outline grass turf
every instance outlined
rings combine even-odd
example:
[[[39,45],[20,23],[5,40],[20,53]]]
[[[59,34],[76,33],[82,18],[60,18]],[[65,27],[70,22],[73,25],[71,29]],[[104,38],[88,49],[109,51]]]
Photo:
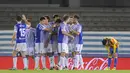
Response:
[[[19,70],[13,70],[15,71],[7,70],[0,70],[0,73],[130,73],[130,70],[117,70],[111,71],[113,70],[106,70],[108,71],[104,70],[100,70],[102,71],[98,70],[93,71],[85,70],[80,71],[68,70],[61,70],[63,71],[59,70],[60,71],[54,70],[25,70],[27,71]]]

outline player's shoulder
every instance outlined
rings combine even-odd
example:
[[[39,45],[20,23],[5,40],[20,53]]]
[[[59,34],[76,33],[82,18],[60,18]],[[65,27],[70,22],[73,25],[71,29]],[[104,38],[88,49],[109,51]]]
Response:
[[[82,25],[80,24],[75,25],[78,27],[82,27]]]
[[[37,27],[41,26],[40,25],[39,22],[36,26]]]
[[[54,21],[49,22],[50,25],[53,25],[54,23]]]
[[[61,24],[60,22],[60,26],[64,26],[64,25],[63,21]]]

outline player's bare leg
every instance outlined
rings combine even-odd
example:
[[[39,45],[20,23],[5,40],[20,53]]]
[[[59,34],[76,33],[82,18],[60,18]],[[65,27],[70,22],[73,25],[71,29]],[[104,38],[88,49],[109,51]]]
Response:
[[[79,61],[81,66],[81,70],[84,70],[84,66],[83,59],[80,51],[79,56]]]
[[[78,70],[79,58],[79,52],[75,52],[74,61],[74,68],[72,69],[77,70]]]
[[[39,63],[40,57],[40,53],[36,53],[35,56],[35,70],[39,70]]]
[[[114,68],[111,70],[116,70],[117,63],[118,61],[118,57],[117,53],[114,53]]]
[[[108,53],[108,68],[107,66],[106,70],[110,70],[111,63],[112,55],[111,53]]]
[[[47,69],[46,66],[46,54],[44,53],[45,54],[41,54],[41,58],[42,66],[42,70],[46,70]]]
[[[68,70],[68,59],[69,55],[70,54],[66,53],[65,60],[65,69]]]
[[[23,70],[28,70],[28,65],[27,61],[26,52],[24,51],[21,52],[23,58],[24,68]]]
[[[64,69],[65,67],[65,57],[66,53],[65,52],[61,52],[60,59],[60,65],[61,69],[60,70]]]
[[[79,61],[81,66],[81,70],[84,70],[84,64],[82,56],[82,52],[81,54],[82,50],[82,46],[80,49],[79,56]]]
[[[53,70],[55,66],[54,57],[54,53],[47,53],[48,58],[49,56],[50,66],[50,70]]]
[[[17,51],[15,49],[12,54],[13,58],[13,67],[9,70],[16,70],[17,68],[17,55],[16,57]]]

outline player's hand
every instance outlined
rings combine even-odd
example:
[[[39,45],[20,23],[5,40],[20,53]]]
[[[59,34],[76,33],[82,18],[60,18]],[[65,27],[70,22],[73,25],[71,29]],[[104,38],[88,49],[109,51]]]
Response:
[[[74,36],[71,36],[72,40],[74,40]]]
[[[26,20],[26,17],[23,13],[22,18],[24,20]]]
[[[54,23],[53,28],[56,27],[56,23],[55,25]]]

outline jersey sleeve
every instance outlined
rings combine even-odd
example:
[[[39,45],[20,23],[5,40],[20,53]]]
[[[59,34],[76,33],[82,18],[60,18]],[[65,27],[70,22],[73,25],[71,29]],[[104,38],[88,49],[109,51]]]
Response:
[[[78,27],[77,32],[81,33],[82,29],[82,26],[78,26],[77,29]]]
[[[46,29],[47,28],[43,25],[39,25],[39,29],[42,30]]]
[[[67,31],[65,29],[65,25],[61,25],[61,31]]]
[[[14,32],[17,32],[17,26],[15,24],[14,28]]]

